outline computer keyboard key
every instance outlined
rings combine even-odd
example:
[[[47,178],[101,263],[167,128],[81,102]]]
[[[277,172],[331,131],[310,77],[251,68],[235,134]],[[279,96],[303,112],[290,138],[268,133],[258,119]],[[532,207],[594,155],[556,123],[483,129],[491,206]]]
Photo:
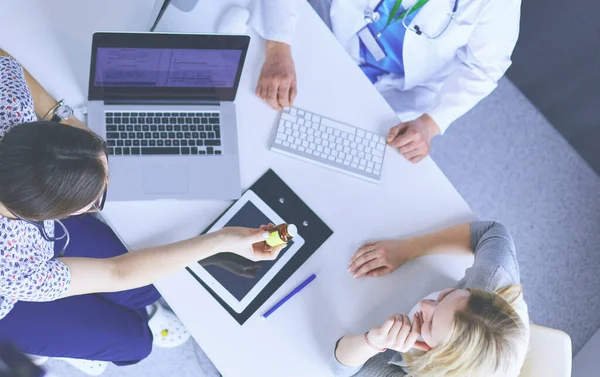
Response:
[[[195,155],[196,154],[198,153],[198,148],[196,147],[191,147],[190,150],[191,150],[191,154]]]
[[[184,155],[189,155],[190,153],[190,148],[188,147],[182,147],[181,150],[181,154]]]
[[[122,155],[122,148],[120,147],[116,147],[114,153],[115,151],[115,155]]]
[[[211,131],[213,130],[213,126],[209,124],[210,125],[206,125],[205,128],[206,131]]]
[[[141,148],[141,154],[144,155],[179,155],[180,153],[180,148],[178,147],[156,147],[152,148]]]
[[[180,144],[178,139],[174,139],[173,141],[172,139],[172,145],[175,146],[179,146]]]
[[[126,147],[124,148],[123,149],[123,155],[130,155],[131,153],[130,148]]]
[[[123,146],[124,144],[124,140],[120,139],[118,140],[117,141],[117,146]]]
[[[188,146],[188,140],[180,140],[180,144],[183,148],[183,146]]]
[[[114,149],[116,148],[110,147],[107,148],[107,154],[109,155],[113,155],[114,153]]]
[[[208,139],[204,141],[205,146],[219,146],[221,145],[221,141],[219,140]]]
[[[200,132],[200,138],[202,139],[206,139],[207,135],[207,133],[205,132]]]
[[[134,155],[140,155],[140,148],[136,147],[132,148],[131,149],[131,154]]]
[[[159,146],[164,146],[165,141],[163,140],[156,140],[156,145]],[[143,146],[147,146],[147,142],[146,145],[141,145]]]
[[[149,146],[152,147],[156,146],[156,140],[149,140]]]
[[[199,150],[198,153],[199,155],[203,155],[207,154],[207,152],[203,150]]]
[[[121,131],[126,131],[126,127],[123,125],[119,125],[118,127],[118,131],[123,132]]]
[[[201,119],[201,123],[204,124],[208,124],[208,118],[204,117],[202,118]]]
[[[128,147],[126,146],[131,146],[132,144],[132,140],[127,139],[126,141],[125,139],[125,146]]]
[[[133,141],[133,146],[139,146],[140,144],[140,140],[136,140],[138,139],[134,140]]]
[[[177,132],[181,132],[181,126],[179,125],[175,125],[174,127],[174,131]]]
[[[216,150],[215,149],[214,154],[219,155],[223,154],[222,153],[222,151],[220,150]]]
[[[119,138],[119,133],[115,132],[107,132],[106,135],[107,139],[115,139]]]
[[[196,140],[196,145],[199,146],[204,146],[204,141],[202,140]]]
[[[212,147],[207,147],[206,150],[207,154],[213,154],[214,150]]]

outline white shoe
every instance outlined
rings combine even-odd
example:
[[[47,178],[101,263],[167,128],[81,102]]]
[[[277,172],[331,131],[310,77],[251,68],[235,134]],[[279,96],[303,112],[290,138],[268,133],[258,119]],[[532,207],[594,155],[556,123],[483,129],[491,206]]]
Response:
[[[62,360],[68,363],[84,373],[91,376],[98,376],[102,374],[106,369],[109,363],[105,361],[96,361],[80,359],[64,358],[53,358],[58,360]]]
[[[153,344],[161,348],[174,348],[185,344],[191,336],[187,331],[177,316],[173,313],[167,310],[157,303],[152,305],[150,318],[148,325],[153,334]]]
[[[28,354],[29,359],[36,365],[38,366],[42,366],[44,364],[48,361],[49,357],[44,356],[30,355]]]

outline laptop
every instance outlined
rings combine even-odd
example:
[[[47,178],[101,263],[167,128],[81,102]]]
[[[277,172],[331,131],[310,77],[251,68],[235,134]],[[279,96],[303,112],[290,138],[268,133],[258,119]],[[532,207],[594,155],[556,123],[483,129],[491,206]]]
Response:
[[[224,35],[133,33],[110,33],[100,32],[93,35],[88,101],[88,126],[107,141],[110,166],[110,187],[107,200],[124,201],[167,199],[193,200],[208,199],[238,199],[241,194],[237,128],[234,102],[250,39],[248,36]]]

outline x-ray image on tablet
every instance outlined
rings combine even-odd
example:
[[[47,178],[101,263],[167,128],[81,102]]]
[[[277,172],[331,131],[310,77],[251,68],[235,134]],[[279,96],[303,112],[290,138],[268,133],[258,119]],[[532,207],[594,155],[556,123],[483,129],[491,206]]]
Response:
[[[224,301],[237,313],[241,313],[254,299],[301,247],[305,241],[299,233],[280,253],[276,260],[255,262],[232,253],[220,253],[188,267]],[[254,228],[271,223],[277,225],[286,222],[278,215],[252,191],[248,190],[208,231],[208,233],[216,231],[224,227],[234,226]]]

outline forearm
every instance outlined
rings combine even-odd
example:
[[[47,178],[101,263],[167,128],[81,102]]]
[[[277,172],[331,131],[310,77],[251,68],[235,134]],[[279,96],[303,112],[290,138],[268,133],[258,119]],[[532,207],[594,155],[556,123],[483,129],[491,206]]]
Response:
[[[335,352],[336,359],[345,366],[353,367],[360,366],[367,362],[373,356],[379,352],[369,346],[364,339],[364,335],[345,335],[338,343]]]
[[[471,231],[470,223],[465,223],[446,228],[420,236],[414,237],[406,240],[406,249],[409,254],[409,259],[414,259],[426,255],[439,253],[448,250],[448,246],[454,246],[453,250],[465,250],[470,256],[472,252]]]
[[[221,251],[223,247],[217,232],[163,246],[148,248],[130,252],[116,257],[104,259],[82,258],[60,258],[69,268],[71,275],[71,283],[69,289],[64,297],[83,294],[102,292],[114,292],[137,288],[148,285],[197,261],[211,256]]]
[[[191,264],[211,256],[222,251],[221,243],[215,233],[211,233],[165,246],[149,248],[131,252],[115,257],[116,272],[116,276],[119,283],[124,286],[142,286],[150,284],[162,278],[182,269]]]

